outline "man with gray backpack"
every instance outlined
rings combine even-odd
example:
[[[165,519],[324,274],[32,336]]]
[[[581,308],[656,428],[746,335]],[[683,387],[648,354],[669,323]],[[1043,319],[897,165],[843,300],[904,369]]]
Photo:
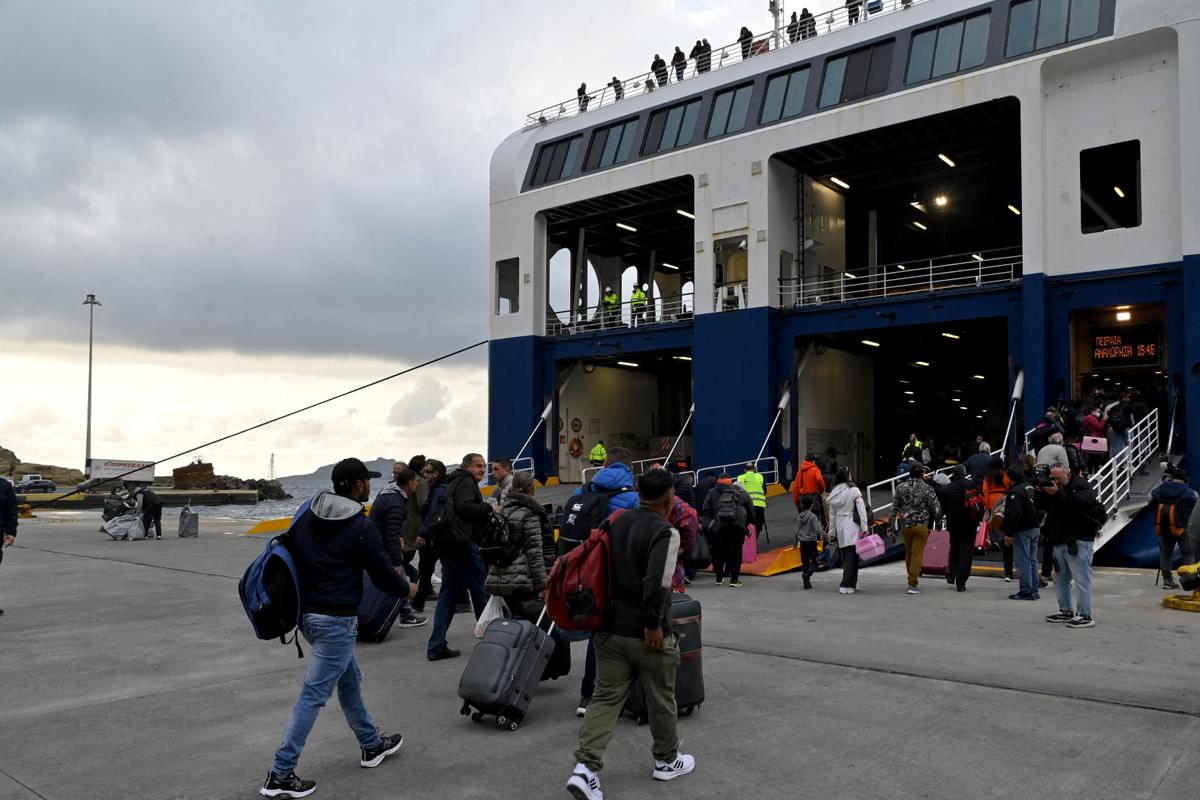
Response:
[[[739,588],[743,585],[740,579],[742,545],[748,532],[747,523],[755,514],[753,502],[747,491],[727,474],[723,474],[708,494],[701,515],[703,528],[713,531],[712,561],[716,585],[723,585],[726,572],[730,580],[730,587]]]

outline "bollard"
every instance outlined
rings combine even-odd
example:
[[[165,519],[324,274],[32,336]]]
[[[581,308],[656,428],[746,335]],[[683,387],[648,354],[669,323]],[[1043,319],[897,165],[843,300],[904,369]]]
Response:
[[[1196,612],[1200,612],[1200,565],[1194,564],[1180,567],[1177,572],[1180,584],[1183,588],[1192,592],[1191,594],[1163,595],[1162,604],[1166,608]]]

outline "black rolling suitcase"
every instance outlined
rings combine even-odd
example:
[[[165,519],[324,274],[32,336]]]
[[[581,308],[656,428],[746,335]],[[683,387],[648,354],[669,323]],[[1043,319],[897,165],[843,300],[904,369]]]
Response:
[[[673,593],[671,609],[672,628],[679,637],[680,663],[677,670],[675,691],[678,715],[688,716],[701,706],[705,698],[702,665],[701,604],[686,594]],[[639,682],[635,682],[623,710],[634,716],[639,725],[645,723],[647,716],[645,694]]]
[[[382,643],[386,638],[401,612],[403,599],[387,593],[377,588],[364,572],[363,581],[363,597],[359,607],[359,621],[357,637],[359,641]]]
[[[460,680],[458,693],[463,702],[460,712],[478,723],[486,716],[496,715],[498,726],[515,732],[524,717],[555,649],[555,641],[546,630],[542,630],[540,616],[537,622],[520,619],[497,619],[489,625],[482,639],[473,650]]]
[[[562,640],[560,631],[553,631],[549,633],[556,643],[540,680],[555,680],[570,674],[571,664],[570,642]],[[545,606],[541,600],[531,600],[526,602],[510,603],[510,607],[515,617],[538,623],[542,618]]]

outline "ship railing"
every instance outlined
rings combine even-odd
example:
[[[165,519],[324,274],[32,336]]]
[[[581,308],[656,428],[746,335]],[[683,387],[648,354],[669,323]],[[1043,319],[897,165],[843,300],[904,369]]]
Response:
[[[660,468],[665,466],[667,459],[663,456],[654,458],[638,460],[633,462],[629,465],[635,477],[645,474],[657,464]],[[594,477],[603,467],[599,466],[586,467],[581,472],[581,484],[585,486],[589,484]],[[695,482],[696,471],[681,471],[678,475],[691,476]]]
[[[873,483],[866,487],[865,496],[865,504],[873,519],[879,518],[883,515],[889,515],[892,508],[896,484],[900,481],[909,479],[908,473],[903,473],[890,478]],[[948,474],[955,466],[947,466],[934,471],[933,474]],[[874,503],[875,498],[882,499],[881,495],[886,495],[888,499],[878,505]]]
[[[1093,474],[1088,478],[1099,500],[1110,515],[1130,496],[1134,476],[1159,452],[1159,438],[1158,409],[1154,409],[1128,430],[1128,443]]]
[[[727,474],[736,481],[737,477],[743,473],[747,464],[752,462],[755,466],[755,471],[763,476],[765,487],[780,482],[780,475],[778,459],[774,457],[765,457],[756,459],[748,459],[721,465],[700,468],[695,471],[696,481],[708,476],[719,477],[723,474]]]
[[[938,292],[957,289],[970,289],[1019,281],[1022,275],[1022,256],[1019,246],[923,259],[916,259],[871,267],[849,268],[818,278],[780,278],[780,305],[785,308],[814,306]]]
[[[628,300],[610,308],[602,303],[587,307],[581,315],[572,322],[569,310],[551,311],[546,323],[546,336],[556,336],[605,331],[613,331],[686,321],[690,321],[693,316],[693,292],[662,298],[649,298],[643,303],[635,304]]]
[[[670,62],[670,51],[664,58],[667,62],[667,80],[660,85],[658,75],[652,70],[616,83],[608,82],[600,89],[586,93],[586,103],[577,95],[529,113],[526,118],[525,127],[533,127],[572,117],[634,97],[649,93],[662,87],[740,63],[766,52],[788,47],[806,48],[815,52],[815,43],[830,32],[858,24],[869,25],[871,21],[929,0],[883,0],[877,11],[868,14],[866,1],[860,4],[855,13],[858,23],[851,23],[851,9],[845,5],[814,14],[810,34],[789,42],[788,21],[766,34],[753,37],[748,46],[739,41],[714,49],[704,57],[689,58],[681,76]]]
[[[512,460],[513,468],[513,474],[524,473],[534,474],[535,470],[534,461],[532,457],[524,457]],[[484,478],[482,485],[486,486],[497,484],[492,473],[492,463],[488,462]]]

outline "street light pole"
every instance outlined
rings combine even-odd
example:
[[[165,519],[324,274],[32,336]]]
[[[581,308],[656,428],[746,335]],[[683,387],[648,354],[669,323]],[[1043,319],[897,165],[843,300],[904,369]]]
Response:
[[[94,307],[101,305],[94,294],[88,294],[83,304],[89,306],[89,345],[86,434],[85,447],[85,471],[90,479],[91,445],[92,397],[92,376]]]

